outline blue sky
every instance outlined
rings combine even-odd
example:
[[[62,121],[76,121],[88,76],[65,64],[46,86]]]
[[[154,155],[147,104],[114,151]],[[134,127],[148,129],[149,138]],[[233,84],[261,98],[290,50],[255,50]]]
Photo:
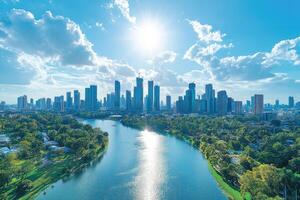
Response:
[[[226,89],[229,95],[238,100],[245,100],[255,93],[263,93],[267,102],[273,102],[277,98],[285,104],[289,95],[295,96],[296,101],[300,100],[300,16],[299,12],[300,2],[296,0],[285,1],[273,0],[251,0],[246,1],[234,0],[225,1],[215,0],[153,0],[149,1],[143,0],[76,0],[72,1],[62,0],[0,0],[0,99],[15,104],[16,97],[25,94],[36,99],[47,96],[52,97],[77,88],[84,92],[83,88],[90,84],[98,84],[100,98],[113,89],[113,82],[116,78],[121,81],[123,93],[126,89],[132,89],[135,77],[140,73],[146,80],[152,79],[160,84],[163,95],[170,94],[175,98],[183,92],[189,82],[196,82],[199,95],[203,92],[204,84],[213,83],[217,90]],[[140,45],[146,40],[145,45]]]

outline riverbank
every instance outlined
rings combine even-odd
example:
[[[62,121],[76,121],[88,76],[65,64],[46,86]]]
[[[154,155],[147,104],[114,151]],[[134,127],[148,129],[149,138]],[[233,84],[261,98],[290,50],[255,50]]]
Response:
[[[240,191],[229,185],[217,171],[208,160],[208,167],[212,175],[221,189],[228,198],[234,200],[243,200],[243,198],[240,192]],[[172,132],[168,131],[155,127],[151,126],[148,124],[131,124],[125,123],[121,119],[121,123],[125,126],[133,128],[140,130],[146,129],[164,134],[168,134],[186,142],[198,150],[203,153],[194,142],[193,138],[185,136],[186,135],[180,134],[172,134]],[[251,200],[249,199],[251,198],[246,198],[247,199]]]
[[[66,179],[76,173],[100,159],[108,148],[108,134],[98,129],[82,123],[68,116],[59,115],[48,113],[37,113],[39,114],[18,115],[11,117],[2,117],[5,127],[2,131],[7,133],[12,141],[9,145],[14,146],[18,146],[18,152],[12,153],[6,156],[2,156],[0,162],[0,173],[1,177],[0,192],[0,199],[34,199],[43,191],[52,184],[62,179]]]

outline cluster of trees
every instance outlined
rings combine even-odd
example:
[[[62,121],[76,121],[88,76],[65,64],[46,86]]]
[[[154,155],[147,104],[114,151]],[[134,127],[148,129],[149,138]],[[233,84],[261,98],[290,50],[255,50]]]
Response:
[[[285,197],[293,199],[295,196],[300,194],[300,128],[294,126],[289,129],[293,131],[285,131],[280,129],[280,122],[273,122],[269,125],[262,124],[255,118],[238,117],[234,118],[222,117],[201,117],[179,116],[175,117],[153,116],[142,117],[126,116],[122,120],[123,124],[137,128],[143,128],[147,126],[155,130],[161,131],[165,131],[171,134],[189,141],[191,144],[200,149],[215,169],[222,175],[223,179],[233,187],[239,188],[243,196],[250,194],[253,199],[281,198]]]
[[[29,175],[33,170],[40,169],[43,158],[51,159],[52,152],[46,148],[46,145],[43,140],[43,133],[46,133],[49,138],[49,140],[56,141],[60,147],[66,147],[71,150],[68,154],[68,160],[77,161],[73,163],[80,163],[88,161],[96,157],[99,153],[105,149],[108,141],[107,133],[102,132],[100,129],[94,129],[89,125],[85,125],[79,122],[70,116],[64,116],[59,114],[47,113],[36,113],[32,114],[28,114],[8,115],[0,117],[0,133],[5,133],[11,140],[7,147],[13,147],[17,149],[16,152],[0,156],[0,199],[6,199],[5,195],[8,190],[13,188],[16,197],[19,197],[27,193],[32,187],[31,179],[28,179]],[[77,162],[78,159],[82,162]]]

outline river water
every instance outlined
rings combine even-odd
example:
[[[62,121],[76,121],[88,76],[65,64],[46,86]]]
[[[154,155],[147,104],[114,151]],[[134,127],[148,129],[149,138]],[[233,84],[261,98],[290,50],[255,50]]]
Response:
[[[164,135],[145,130],[141,131],[123,126],[120,122],[107,120],[84,120],[83,123],[89,124],[94,127],[98,127],[109,133],[109,145],[107,151],[99,162],[66,180],[60,180],[47,189],[36,198],[40,200],[94,200],[98,199],[117,200],[158,200],[162,199],[175,200],[187,200],[191,199],[210,200],[221,200],[226,198],[210,173],[208,167],[207,162],[200,152],[185,142],[177,139],[172,136]]]

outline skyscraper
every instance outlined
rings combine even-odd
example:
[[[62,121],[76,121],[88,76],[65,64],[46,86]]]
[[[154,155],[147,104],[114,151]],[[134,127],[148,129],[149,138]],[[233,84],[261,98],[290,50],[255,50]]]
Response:
[[[137,77],[136,80],[136,87],[134,89],[134,101],[135,111],[140,112],[144,111],[143,110],[143,99],[144,101],[143,92],[143,79],[139,77]]]
[[[188,106],[187,110],[189,114],[190,113],[195,112],[195,107],[196,109],[195,102],[195,97],[196,93],[195,88],[196,87],[195,83],[189,83],[189,89],[187,95],[188,95],[187,100],[188,98]]]
[[[264,99],[263,95],[261,94],[255,94],[254,97],[254,114],[259,115],[263,113]]]
[[[288,100],[288,104],[289,108],[293,108],[294,106],[294,97],[293,96],[289,96]]]
[[[52,108],[52,102],[51,98],[47,98],[46,101],[46,108],[47,110],[51,110]]]
[[[243,111],[242,110],[242,101],[234,101],[234,114],[239,115],[241,115]]]
[[[115,83],[115,91],[114,106],[115,110],[119,110],[120,108],[120,93],[121,87],[120,82],[116,80]]]
[[[155,85],[154,88],[154,110],[156,111],[160,111],[160,87],[157,85]]]
[[[28,96],[25,95],[21,96],[17,98],[17,102],[18,110],[21,111],[26,111],[28,106],[27,97]]]
[[[97,105],[98,102],[97,97],[97,87],[96,85],[92,85],[90,86],[91,96],[91,111],[96,111],[98,106]]]
[[[213,88],[212,84],[209,84],[205,85],[205,96],[207,104],[207,108],[206,110],[208,114],[213,114],[215,111],[215,92]]]
[[[67,92],[66,95],[66,107],[67,111],[70,111],[72,108],[73,104],[73,100],[71,96],[71,92]]]
[[[80,92],[78,90],[74,90],[74,109],[77,111],[81,110],[80,109]]]
[[[91,109],[91,92],[90,88],[85,88],[85,109],[86,111],[90,111]]]
[[[147,105],[147,112],[152,112],[153,108],[153,86],[154,82],[152,81],[148,81],[148,90]]]
[[[61,96],[57,96],[54,98],[54,102],[53,107],[55,111],[60,112],[64,112],[64,97],[63,95]]]
[[[228,99],[227,94],[225,90],[222,90],[217,93],[217,110],[219,115],[222,116],[226,115],[227,114],[228,106]]]
[[[177,101],[176,102],[176,112],[179,113],[183,113],[184,111],[184,101],[182,96],[179,96]]]
[[[171,97],[172,96],[168,95],[166,97],[166,108],[169,112],[171,109]]]
[[[88,111],[96,111],[97,109],[97,102],[98,104],[97,95],[97,86],[95,85],[90,85],[90,87],[89,88],[85,88],[85,109]]]
[[[126,110],[129,111],[131,110],[132,102],[131,101],[132,97],[131,96],[131,92],[128,90],[126,90]]]

